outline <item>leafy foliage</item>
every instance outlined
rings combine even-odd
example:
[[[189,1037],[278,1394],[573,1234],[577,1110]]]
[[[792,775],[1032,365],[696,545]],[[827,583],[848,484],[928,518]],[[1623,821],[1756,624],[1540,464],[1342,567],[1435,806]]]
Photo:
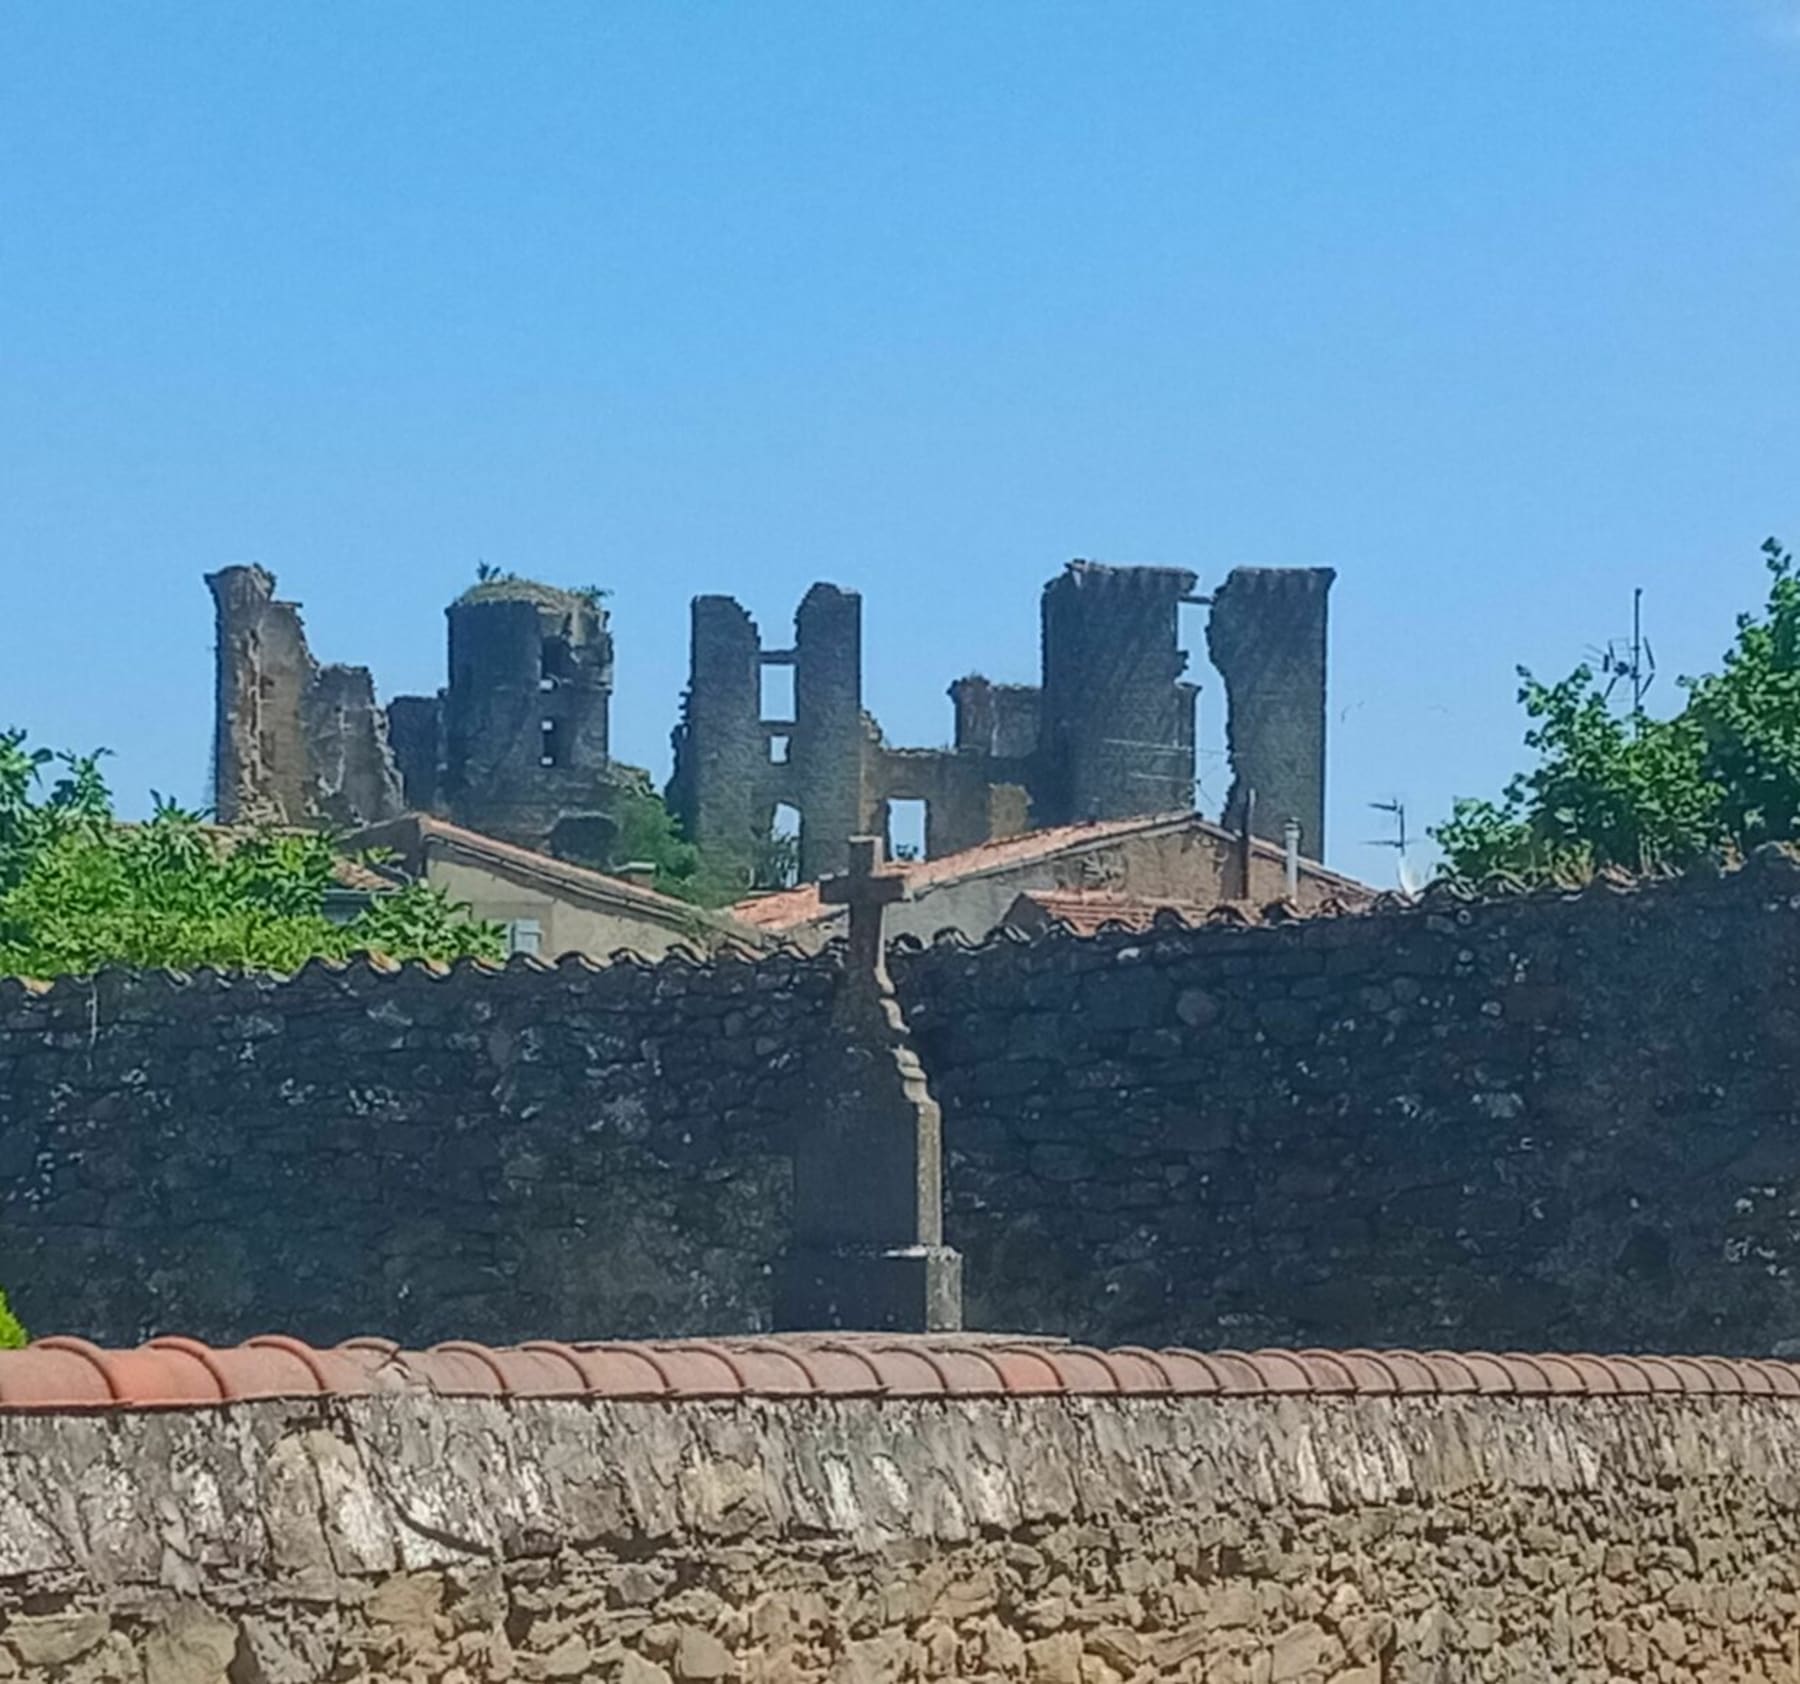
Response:
[[[1800,840],[1800,583],[1792,554],[1773,538],[1762,546],[1771,581],[1763,612],[1739,616],[1736,639],[1716,673],[1681,681],[1686,703],[1674,717],[1656,720],[1639,711],[1617,714],[1585,665],[1557,684],[1544,685],[1522,668],[1520,699],[1531,722],[1524,739],[1539,764],[1511,780],[1500,800],[1462,800],[1433,835],[1443,851],[1445,874],[1471,882],[1505,874],[1525,881],[1580,880],[1607,866],[1636,871],[1671,869],[1737,856],[1764,842]]]
[[[796,834],[772,830],[757,842],[749,869],[751,887],[758,890],[780,891],[794,887],[801,881],[800,837]]]
[[[159,795],[150,821],[137,826],[118,823],[97,756],[56,755],[28,747],[22,731],[0,732],[0,973],[41,977],[88,972],[107,964],[293,970],[312,957],[341,959],[363,951],[394,958],[502,957],[503,939],[495,927],[472,921],[440,891],[418,883],[397,889],[344,923],[326,916],[336,859],[329,839],[319,834],[259,832],[229,838]],[[62,768],[47,794],[42,788],[47,767]]]
[[[610,847],[610,868],[615,870],[627,864],[642,863],[655,867],[654,887],[657,891],[708,909],[723,906],[741,898],[746,887],[740,874],[702,854],[701,850],[683,836],[680,825],[661,797],[645,783],[645,787],[620,786],[609,808],[617,828]]]
[[[11,1310],[4,1291],[0,1291],[0,1349],[20,1349],[29,1342],[29,1337],[24,1327]]]

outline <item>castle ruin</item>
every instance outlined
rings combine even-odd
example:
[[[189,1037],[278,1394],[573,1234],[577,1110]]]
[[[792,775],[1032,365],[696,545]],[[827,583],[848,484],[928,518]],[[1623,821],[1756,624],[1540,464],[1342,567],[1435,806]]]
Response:
[[[784,804],[799,813],[798,878],[809,881],[843,870],[851,836],[889,833],[891,803],[916,800],[926,806],[926,853],[935,857],[1035,828],[1191,810],[1195,791],[1195,696],[1179,631],[1182,605],[1209,605],[1208,648],[1225,682],[1232,783],[1226,818],[1276,842],[1294,822],[1308,858],[1324,854],[1326,622],[1330,569],[1235,569],[1209,598],[1187,569],[1072,562],[1043,588],[1040,684],[998,683],[976,673],[950,685],[955,731],[950,748],[892,746],[863,704],[860,595],[829,583],[814,584],[797,610],[791,647],[766,648],[750,615],[730,596],[702,595],[692,602],[691,664],[668,796],[689,837],[717,862],[751,873]],[[435,696],[399,696],[382,708],[367,667],[320,664],[309,651],[297,604],[277,600],[271,573],[240,565],[209,576],[218,620],[214,803],[220,821],[361,828],[416,810],[561,858],[608,865],[618,790],[645,780],[610,754],[614,638],[600,596],[503,576],[481,581],[448,606],[448,684]],[[764,702],[764,672],[790,669],[793,701],[772,714]]]
[[[955,742],[945,750],[892,746],[862,703],[860,595],[831,584],[814,584],[798,608],[791,648],[765,648],[750,614],[730,596],[702,595],[693,602],[690,680],[675,745],[670,801],[694,841],[716,856],[751,860],[783,804],[800,814],[799,875],[803,881],[843,870],[850,836],[889,833],[889,804],[907,799],[926,803],[926,853],[935,857],[1032,828],[1186,810],[1195,804],[1195,685],[1186,679],[1178,613],[1183,604],[1210,605],[1209,649],[1225,681],[1233,784],[1226,816],[1277,842],[1294,821],[1308,857],[1323,856],[1326,629],[1330,569],[1236,569],[1211,598],[1196,595],[1197,576],[1186,569],[1075,561],[1042,590],[1041,684],[1001,684],[973,674],[951,684]],[[791,718],[764,712],[762,674],[770,666],[793,669]]]
[[[515,578],[484,579],[447,608],[449,684],[435,696],[400,696],[381,709],[368,668],[319,664],[309,650],[297,605],[275,599],[275,578],[259,566],[235,566],[208,577],[217,613],[217,690],[213,806],[220,822],[356,828],[384,822],[409,811],[437,813],[502,840],[572,858],[603,858],[614,826],[607,810],[622,775],[611,759],[609,733],[614,644],[598,593],[560,590]]]

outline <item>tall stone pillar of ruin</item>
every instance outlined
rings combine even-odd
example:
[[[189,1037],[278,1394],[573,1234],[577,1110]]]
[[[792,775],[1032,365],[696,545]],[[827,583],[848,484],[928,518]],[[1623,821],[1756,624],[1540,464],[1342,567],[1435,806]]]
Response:
[[[275,599],[275,577],[260,566],[232,566],[205,577],[215,605],[217,624],[213,810],[220,824],[306,825],[324,823],[349,827],[383,821],[400,811],[401,794],[371,676],[366,667],[318,663],[309,650],[298,604]]]
[[[794,724],[791,747],[793,795],[801,816],[801,879],[812,880],[847,868],[849,838],[864,829],[864,724],[861,687],[861,599],[858,593],[819,582],[810,588],[796,613],[794,659]]]
[[[275,576],[259,566],[238,564],[206,576],[216,615],[213,811],[219,824],[305,824],[314,817],[315,775],[308,733],[308,701],[319,671],[308,649],[298,604],[275,599]]]
[[[1196,575],[1178,568],[1106,566],[1075,561],[1045,587],[1042,600],[1042,722],[1038,745],[1043,769],[1039,822],[1068,823],[1190,809],[1195,793],[1194,687],[1182,679],[1187,659],[1180,647],[1179,607],[1195,591]]]
[[[1233,777],[1224,822],[1237,827],[1249,809],[1254,833],[1280,843],[1289,819],[1299,822],[1301,851],[1310,859],[1323,859],[1325,844],[1327,610],[1334,570],[1235,568],[1213,596],[1207,634],[1210,656],[1226,688],[1228,750]]]
[[[767,831],[767,741],[761,722],[761,649],[759,633],[750,615],[735,599],[720,594],[695,597],[691,603],[690,672],[681,721],[673,734],[674,766],[667,796],[689,839],[714,859],[749,867]]]

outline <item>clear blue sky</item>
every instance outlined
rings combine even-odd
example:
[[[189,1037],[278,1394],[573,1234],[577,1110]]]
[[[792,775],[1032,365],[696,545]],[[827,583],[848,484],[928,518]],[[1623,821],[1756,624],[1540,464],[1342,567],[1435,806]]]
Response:
[[[1234,564],[1337,566],[1332,683],[1333,860],[1391,878],[1368,800],[1402,794],[1422,824],[1458,794],[1493,790],[1519,758],[1514,663],[1559,672],[1627,622],[1640,583],[1666,674],[1711,662],[1760,588],[1759,540],[1800,534],[1800,5],[1760,0],[1102,0],[409,2],[0,0],[0,715],[53,745],[113,747],[115,780],[134,806],[151,786],[202,800],[209,737],[211,624],[202,571],[253,558],[303,602],[317,653],[372,664],[384,696],[440,682],[443,603],[487,562],[614,591],[620,751],[664,772],[693,592],[738,593],[777,638],[807,582],[824,576],[864,591],[868,698],[895,741],[941,741],[955,675],[1034,676],[1037,587],[1070,556],[1187,564],[1212,581]],[[1219,691],[1208,683],[1204,731],[1217,748]],[[1208,756],[1204,803],[1223,797],[1223,766]]]

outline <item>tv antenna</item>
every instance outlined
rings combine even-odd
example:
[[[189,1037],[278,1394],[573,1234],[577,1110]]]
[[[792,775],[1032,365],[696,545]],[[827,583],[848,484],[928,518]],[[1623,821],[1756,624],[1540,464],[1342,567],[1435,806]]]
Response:
[[[1597,658],[1599,671],[1605,681],[1603,694],[1608,701],[1622,682],[1630,686],[1633,716],[1642,715],[1645,698],[1655,680],[1657,669],[1653,647],[1644,633],[1642,606],[1644,590],[1638,586],[1633,593],[1633,619],[1630,639],[1611,639],[1604,648],[1592,652]]]
[[[1409,895],[1417,894],[1425,885],[1409,856],[1412,840],[1409,832],[1406,803],[1401,797],[1396,796],[1385,800],[1368,803],[1371,809],[1389,815],[1394,822],[1394,835],[1370,839],[1367,845],[1395,849],[1399,887]]]

